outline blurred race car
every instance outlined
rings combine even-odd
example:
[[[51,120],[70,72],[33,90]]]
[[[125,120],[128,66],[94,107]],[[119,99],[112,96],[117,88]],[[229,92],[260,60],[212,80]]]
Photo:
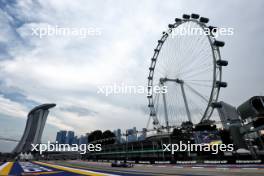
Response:
[[[129,163],[122,162],[118,161],[111,163],[111,166],[114,167],[121,167],[130,168],[134,166],[133,164]]]

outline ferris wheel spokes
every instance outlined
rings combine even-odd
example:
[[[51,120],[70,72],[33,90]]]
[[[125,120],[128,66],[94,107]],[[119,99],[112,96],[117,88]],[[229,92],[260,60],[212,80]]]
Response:
[[[154,127],[163,129],[173,127],[177,124],[186,121],[194,123],[192,124],[201,122],[210,118],[213,112],[213,103],[217,102],[220,88],[227,87],[226,83],[222,81],[222,67],[227,66],[228,62],[221,59],[219,47],[223,47],[225,43],[216,40],[211,32],[205,35],[175,35],[178,29],[183,29],[199,28],[202,30],[216,28],[211,26],[207,27],[206,24],[210,20],[193,13],[192,15],[183,15],[183,19],[176,18],[174,24],[169,24],[169,28],[162,36],[154,50],[154,54],[151,60],[151,64],[149,68],[148,86],[152,87],[155,85],[164,86],[168,86],[167,93],[155,94],[152,89],[149,89],[150,96],[148,96],[149,101],[150,115],[152,117]]]

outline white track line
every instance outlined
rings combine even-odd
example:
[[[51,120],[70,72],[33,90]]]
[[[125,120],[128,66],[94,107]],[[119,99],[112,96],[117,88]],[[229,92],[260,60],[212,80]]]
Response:
[[[7,166],[10,162],[7,162],[3,164],[0,166],[0,171]]]

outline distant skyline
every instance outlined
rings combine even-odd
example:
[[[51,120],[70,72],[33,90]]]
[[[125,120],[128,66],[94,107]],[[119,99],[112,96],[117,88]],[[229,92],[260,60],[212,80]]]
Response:
[[[153,51],[161,34],[176,17],[180,17],[184,14],[197,13],[210,19],[209,24],[213,26],[234,28],[234,36],[222,36],[218,38],[227,44],[221,50],[222,58],[229,61],[229,66],[223,69],[223,80],[228,83],[228,88],[221,90],[220,99],[233,105],[237,106],[252,96],[257,95],[264,95],[263,57],[264,25],[261,19],[264,15],[264,2],[259,0],[231,1],[226,0],[215,2],[207,0],[198,3],[194,0],[147,0],[143,1],[135,0],[123,1],[119,0],[101,1],[79,0],[75,1],[69,0],[58,1],[51,0],[41,1],[31,0],[19,1],[0,0],[0,7],[0,136],[20,139],[25,126],[28,111],[37,105],[45,103],[56,103],[57,107],[51,110],[43,135],[43,141],[49,140],[54,141],[56,137],[56,132],[60,130],[74,130],[78,136],[96,129],[104,130],[127,129],[135,126],[139,129],[146,127],[148,116],[147,98],[145,94],[131,95],[114,95],[106,96],[97,93],[97,86],[124,82],[131,85],[146,86],[149,66]],[[47,25],[78,28],[84,27],[100,28],[100,35],[89,36],[85,38],[70,36],[49,36],[41,38],[32,35],[32,27],[38,28]],[[14,144],[0,141],[0,151],[10,151]]]

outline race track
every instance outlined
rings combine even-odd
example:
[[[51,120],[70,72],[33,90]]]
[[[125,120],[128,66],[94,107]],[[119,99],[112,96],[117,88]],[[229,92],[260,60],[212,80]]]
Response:
[[[91,162],[76,160],[72,161],[53,161],[45,162],[41,161],[23,162],[5,162],[0,165],[0,176],[4,176],[11,175],[15,176],[24,175],[41,175],[64,176],[70,176],[85,175],[96,176],[119,175],[136,176],[143,175],[141,176],[156,175],[169,175],[192,176],[196,175],[205,176],[232,176],[238,175],[240,176],[244,176],[248,175],[253,176],[264,176],[264,165],[202,165],[167,165],[148,165],[138,164],[131,168],[112,168],[110,163],[103,163]]]

